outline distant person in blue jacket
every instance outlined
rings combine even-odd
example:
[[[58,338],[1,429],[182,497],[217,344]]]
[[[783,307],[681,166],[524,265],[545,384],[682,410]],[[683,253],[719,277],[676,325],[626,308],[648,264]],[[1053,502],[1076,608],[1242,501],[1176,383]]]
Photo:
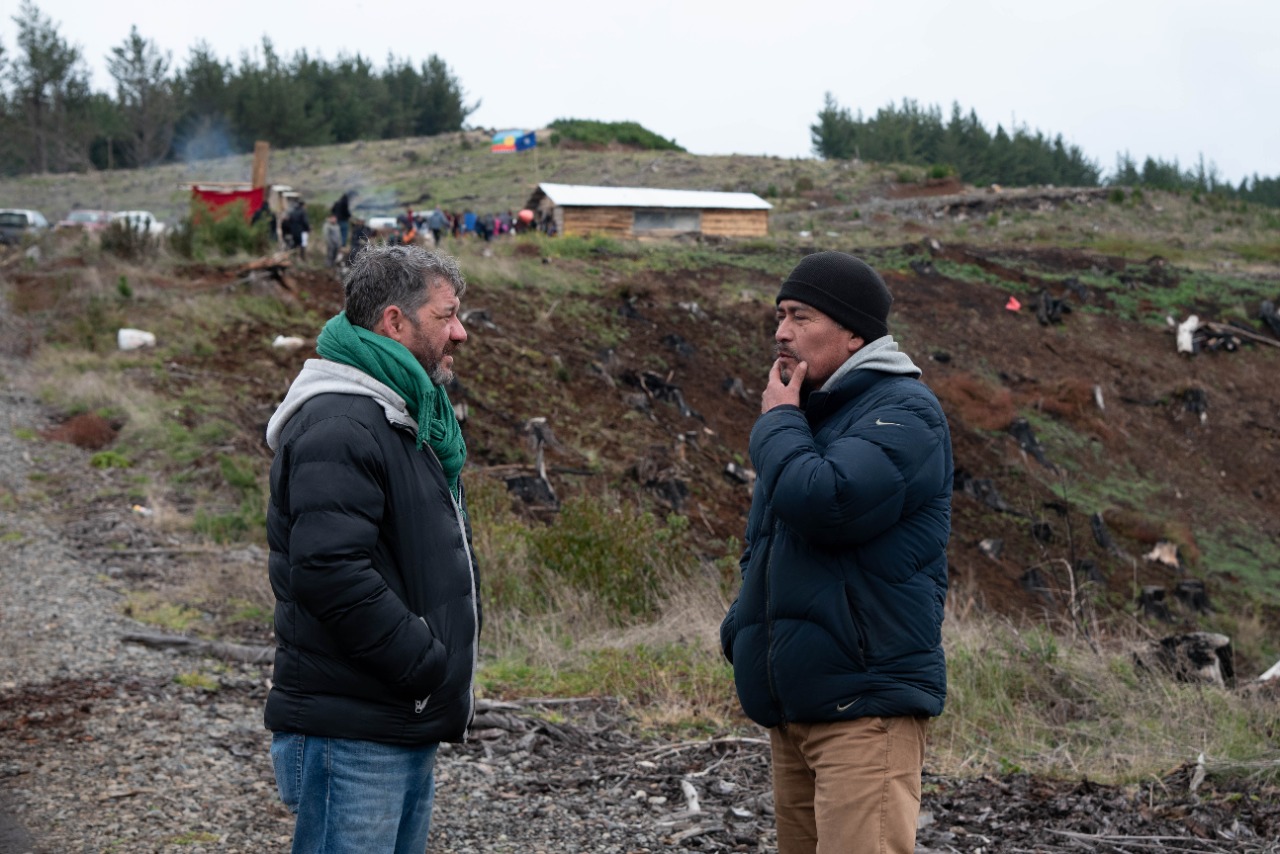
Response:
[[[948,423],[934,394],[920,381],[921,371],[888,334],[887,320],[892,298],[881,276],[861,260],[840,252],[822,252],[803,258],[782,285],[776,301],[775,359],[762,398],[762,413],[750,434],[749,451],[757,476],[741,562],[742,588],[720,627],[723,652],[733,665],[737,691],[746,715],[769,730],[779,854],[823,852],[913,852],[920,802],[927,719],[942,712],[947,689],[941,631],[947,580],[953,463]]]

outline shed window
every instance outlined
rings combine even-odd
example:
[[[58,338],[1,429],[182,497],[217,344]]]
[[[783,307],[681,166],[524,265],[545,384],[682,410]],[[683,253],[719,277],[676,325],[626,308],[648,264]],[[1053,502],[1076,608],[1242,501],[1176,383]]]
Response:
[[[659,230],[686,232],[697,232],[701,230],[701,212],[696,210],[636,210],[634,213],[633,230],[637,232]]]

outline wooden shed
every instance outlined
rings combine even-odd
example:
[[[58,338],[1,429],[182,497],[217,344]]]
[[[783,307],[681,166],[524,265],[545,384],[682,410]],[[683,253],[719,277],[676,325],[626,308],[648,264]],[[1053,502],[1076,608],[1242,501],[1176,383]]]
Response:
[[[543,183],[538,185],[527,205],[544,231],[551,224],[558,235],[599,235],[629,238],[658,238],[689,234],[731,237],[762,237],[768,235],[768,212],[773,206],[753,193],[644,188],[629,188]]]

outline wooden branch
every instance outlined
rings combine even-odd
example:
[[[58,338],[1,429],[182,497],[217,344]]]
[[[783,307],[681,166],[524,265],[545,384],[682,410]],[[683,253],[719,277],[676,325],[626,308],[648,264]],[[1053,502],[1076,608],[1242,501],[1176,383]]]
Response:
[[[219,641],[210,641],[183,636],[156,634],[128,634],[121,637],[123,642],[137,644],[153,648],[174,649],[186,653],[248,663],[266,663],[274,658],[275,646],[255,647]]]
[[[225,550],[217,547],[197,546],[172,546],[168,547],[152,547],[128,549],[100,548],[82,550],[80,554],[107,556],[135,556],[196,553],[204,554],[221,552]]]
[[[1280,340],[1268,337],[1231,325],[1212,322],[1207,322],[1201,325],[1214,333],[1235,335],[1252,341],[1280,347]]]
[[[1122,844],[1159,851],[1194,850],[1198,852],[1226,852],[1233,849],[1222,848],[1212,845],[1209,840],[1193,837],[1169,836],[1148,836],[1105,834],[1092,834],[1049,828],[1045,828],[1047,832],[1088,844],[1091,849],[1098,850],[1094,847],[1100,843]],[[1181,849],[1167,847],[1171,843],[1187,843],[1197,845],[1195,849]]]
[[[672,745],[665,745],[638,755],[648,755],[657,758],[678,753],[688,749],[709,747],[722,744],[758,745],[767,746],[770,742],[766,739],[750,737],[722,737],[693,742],[685,742]]]
[[[520,706],[533,705],[542,705],[549,706],[604,702],[618,704],[618,699],[614,697],[573,697],[571,698],[523,698],[517,701]]]

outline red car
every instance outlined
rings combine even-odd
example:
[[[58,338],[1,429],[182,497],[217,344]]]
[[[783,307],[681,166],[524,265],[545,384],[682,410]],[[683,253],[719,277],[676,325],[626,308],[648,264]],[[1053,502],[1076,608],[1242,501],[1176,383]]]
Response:
[[[110,212],[105,210],[73,209],[67,217],[56,224],[54,229],[61,230],[75,228],[91,232],[98,232],[104,229],[110,221]]]

